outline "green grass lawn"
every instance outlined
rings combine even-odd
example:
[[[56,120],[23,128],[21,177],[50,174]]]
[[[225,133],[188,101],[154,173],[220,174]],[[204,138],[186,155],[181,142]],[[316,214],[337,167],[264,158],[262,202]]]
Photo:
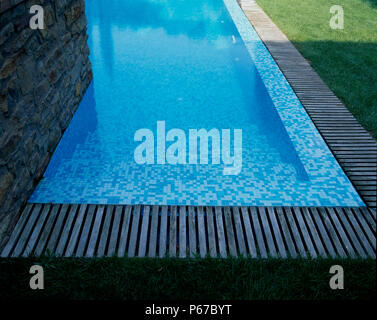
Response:
[[[363,126],[377,138],[377,0],[338,0],[334,2],[326,0],[256,0],[259,4],[275,23],[286,35],[317,72],[330,88],[345,104]],[[343,6],[344,14],[344,30],[334,30],[330,28],[329,23],[331,17],[330,8],[334,4]]]
[[[349,260],[317,259],[313,260],[295,259],[249,259],[245,258],[229,259],[189,259],[107,258],[98,258],[90,259],[41,257],[43,258],[13,259],[0,259],[0,297],[29,299],[48,298],[85,299],[148,299],[153,300],[168,299],[368,299],[376,299],[376,261],[372,259],[364,260]],[[34,263],[44,266],[45,290],[30,290],[29,285],[30,276],[29,269]],[[344,269],[344,290],[331,290],[329,286],[330,275],[329,270],[333,264],[340,264]]]

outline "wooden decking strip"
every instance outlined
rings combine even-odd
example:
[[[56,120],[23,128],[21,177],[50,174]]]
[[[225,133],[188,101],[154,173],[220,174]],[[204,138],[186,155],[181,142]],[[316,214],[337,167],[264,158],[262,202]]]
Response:
[[[270,257],[347,257],[376,257],[376,210],[368,208],[261,207],[218,207],[168,206],[60,204],[35,204],[29,203],[23,211],[6,245],[1,253],[1,257],[23,257],[50,253],[57,256],[76,257],[110,256],[149,257],[192,257],[199,256],[224,257],[240,255],[265,258]]]
[[[245,14],[281,70],[335,157],[361,196],[367,206],[376,208],[377,204],[377,143],[373,138],[358,122],[350,112],[321,79],[311,66],[261,8],[253,0],[238,0],[239,3]]]

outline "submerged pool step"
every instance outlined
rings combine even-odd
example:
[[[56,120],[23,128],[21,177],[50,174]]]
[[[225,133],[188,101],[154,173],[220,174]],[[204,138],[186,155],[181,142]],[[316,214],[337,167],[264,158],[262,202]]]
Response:
[[[24,209],[6,245],[1,252],[1,257],[24,257],[30,255],[50,254],[68,257],[118,256],[141,257],[206,257],[250,256],[255,258],[280,257],[353,257],[376,257],[376,211],[367,207],[353,208],[293,207],[222,207],[176,206],[112,205],[69,204],[48,204],[28,203]]]

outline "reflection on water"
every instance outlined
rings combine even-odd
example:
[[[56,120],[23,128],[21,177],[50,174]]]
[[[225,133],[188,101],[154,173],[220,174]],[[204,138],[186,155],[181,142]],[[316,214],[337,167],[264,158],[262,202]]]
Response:
[[[170,35],[176,35],[183,34],[192,39],[207,39],[210,37],[221,37],[234,34],[235,29],[229,28],[229,26],[219,29],[219,23],[223,22],[228,18],[228,14],[223,5],[217,0],[199,1],[201,0],[186,1],[182,0],[166,1],[163,0],[151,1],[138,0],[134,1],[114,0],[110,1],[106,0],[89,0],[87,4],[86,14],[90,22],[89,28],[102,24],[101,28],[111,29],[113,26],[121,29],[128,28],[135,31],[148,28],[163,28],[166,33]],[[107,33],[102,34],[105,37]]]
[[[114,28],[124,29],[128,28],[134,31],[149,28],[157,29],[162,28],[167,34],[174,35],[184,35],[191,39],[210,39],[215,40],[226,36],[230,36],[236,32],[235,28],[222,28],[219,34],[219,22],[223,21],[228,18],[228,14],[222,5],[220,7],[218,0],[202,1],[195,0],[191,1],[177,0],[179,1],[148,1],[140,0],[134,1],[114,0],[110,1],[106,0],[89,0],[87,4],[86,13],[87,17],[90,22],[88,25],[88,34],[94,36],[93,28],[98,28],[98,39],[101,49],[101,55],[111,76],[114,63],[114,57],[113,53],[114,49],[112,30]],[[92,44],[92,38],[89,36],[89,45]],[[193,1],[195,4],[195,10],[193,10]]]

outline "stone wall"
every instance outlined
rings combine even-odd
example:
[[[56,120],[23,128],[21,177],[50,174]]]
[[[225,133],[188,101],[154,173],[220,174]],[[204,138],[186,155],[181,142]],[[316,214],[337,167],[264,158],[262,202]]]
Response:
[[[51,156],[70,121],[92,77],[86,30],[86,19],[84,9],[84,0],[0,0],[0,199],[0,248],[4,243],[20,212],[46,168]],[[30,15],[29,8],[36,3],[44,8],[44,30],[32,30],[29,26]]]

